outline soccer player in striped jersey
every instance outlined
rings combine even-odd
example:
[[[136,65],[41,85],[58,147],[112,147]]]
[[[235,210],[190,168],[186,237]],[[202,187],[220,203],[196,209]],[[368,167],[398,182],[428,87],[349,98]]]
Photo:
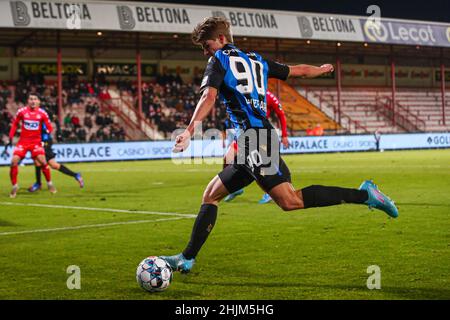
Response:
[[[288,180],[288,168],[279,155],[278,135],[266,117],[266,91],[268,78],[276,78],[284,81],[289,77],[316,77],[333,71],[333,65],[325,64],[319,67],[303,64],[290,66],[269,60],[254,52],[244,52],[234,45],[229,23],[225,18],[211,17],[196,26],[192,34],[193,42],[202,46],[204,54],[210,56],[200,88],[202,95],[197,105],[191,120],[184,132],[176,137],[173,152],[181,152],[187,149],[195,128],[209,115],[215,103],[218,94],[225,104],[230,118],[238,132],[238,153],[233,165],[228,166],[212,179],[204,191],[201,206],[192,230],[190,241],[181,253],[171,256],[163,256],[173,269],[186,273],[192,269],[196,256],[207,239],[216,222],[219,202],[229,194],[243,188],[256,181],[263,190],[268,193],[276,204],[285,211],[337,205],[345,203],[365,204],[383,211],[391,217],[398,217],[398,211],[392,200],[382,193],[374,183],[368,180],[364,181],[358,189],[317,185],[313,185],[297,190]]]
[[[50,133],[49,133],[45,124],[42,124],[42,141],[45,152],[45,157],[47,162],[51,168],[71,177],[73,177],[79,184],[80,188],[84,188],[84,181],[82,177],[81,173],[76,173],[71,170],[63,164],[58,163],[56,160],[56,155],[52,148],[53,143],[53,139]],[[35,192],[41,189],[42,185],[41,178],[41,171],[42,171],[40,163],[37,161],[35,161],[35,170],[36,182],[31,186],[28,189],[29,192]]]
[[[266,96],[266,103],[267,107],[266,116],[270,121],[271,112],[274,112],[277,116],[280,122],[281,132],[281,141],[284,147],[288,148],[289,143],[287,135],[287,124],[286,117],[282,108],[281,104],[275,95],[268,90],[267,89]],[[231,165],[237,151],[237,140],[233,140],[233,141],[224,157],[224,169],[227,165]],[[224,198],[224,202],[231,202],[235,197],[243,194],[243,189],[242,189],[230,194]],[[262,204],[268,203],[272,200],[269,194],[265,193],[259,203]],[[291,182],[290,177],[291,179],[290,172],[288,176],[289,180],[287,181]]]

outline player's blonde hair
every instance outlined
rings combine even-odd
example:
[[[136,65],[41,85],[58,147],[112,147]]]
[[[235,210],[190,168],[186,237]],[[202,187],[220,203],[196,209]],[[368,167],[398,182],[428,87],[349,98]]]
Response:
[[[219,37],[219,35],[224,35],[228,42],[232,43],[233,39],[230,28],[230,22],[222,17],[209,17],[197,25],[194,29],[192,33],[191,38],[194,44],[201,45],[207,40],[213,40]]]

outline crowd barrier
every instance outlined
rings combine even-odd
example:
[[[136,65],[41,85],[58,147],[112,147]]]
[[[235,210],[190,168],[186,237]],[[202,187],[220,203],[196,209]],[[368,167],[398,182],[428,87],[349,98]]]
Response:
[[[173,141],[110,142],[106,143],[62,144],[55,144],[53,148],[58,162],[118,161],[179,158],[222,157],[225,149],[221,140],[194,140],[186,151],[176,154],[172,153]],[[374,135],[348,135],[342,136],[298,137],[289,138],[289,148],[281,147],[281,154],[288,154],[365,151],[376,150],[376,140]],[[450,133],[418,133],[414,134],[385,134],[381,136],[379,143],[379,149],[386,150],[450,148]],[[9,156],[3,154],[0,158],[0,165],[9,165],[12,149],[8,149]],[[32,162],[28,154],[22,163],[27,164]]]

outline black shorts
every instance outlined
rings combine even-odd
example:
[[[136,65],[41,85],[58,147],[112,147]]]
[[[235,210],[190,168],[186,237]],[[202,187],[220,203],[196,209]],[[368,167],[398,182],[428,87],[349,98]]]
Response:
[[[247,186],[256,180],[259,185],[265,192],[269,192],[274,187],[282,183],[287,182],[291,182],[290,176],[290,172],[287,166],[284,161],[280,157],[280,167],[279,174],[269,175],[256,175],[248,171],[248,169],[246,166],[237,164],[235,163],[226,167],[225,169],[221,171],[218,175],[228,192],[232,193],[241,189]]]
[[[221,172],[218,175],[228,192],[232,193],[245,187],[256,180],[257,182],[264,191],[268,192],[274,187],[282,183],[291,181],[289,169],[280,156],[279,151],[279,138],[275,131],[268,132],[265,137],[260,135],[261,129],[254,129],[256,134],[247,136],[241,135],[238,139],[238,153],[233,164],[228,166]]]
[[[56,157],[56,154],[53,152],[52,147],[51,145],[45,145],[44,147],[45,151],[45,155],[46,159],[47,162]]]

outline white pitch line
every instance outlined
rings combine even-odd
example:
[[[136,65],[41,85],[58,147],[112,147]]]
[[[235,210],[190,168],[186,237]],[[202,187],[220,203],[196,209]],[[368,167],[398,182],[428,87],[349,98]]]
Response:
[[[176,218],[170,218],[151,220],[139,220],[122,222],[118,222],[98,224],[88,225],[84,225],[69,227],[64,227],[44,229],[26,230],[23,231],[7,232],[0,233],[0,236],[13,235],[26,234],[39,233],[52,232],[61,231],[74,230],[90,228],[110,227],[111,226],[122,225],[135,224],[148,223],[166,221],[180,220],[184,218],[178,217]]]
[[[0,202],[0,205],[19,206],[41,207],[48,208],[71,209],[92,211],[111,212],[120,213],[143,214],[152,215],[173,216],[185,218],[193,218],[198,215],[165,212],[147,211],[139,211],[119,209],[108,208],[88,207],[69,206],[59,205],[40,204],[32,203],[24,203],[4,202]]]

